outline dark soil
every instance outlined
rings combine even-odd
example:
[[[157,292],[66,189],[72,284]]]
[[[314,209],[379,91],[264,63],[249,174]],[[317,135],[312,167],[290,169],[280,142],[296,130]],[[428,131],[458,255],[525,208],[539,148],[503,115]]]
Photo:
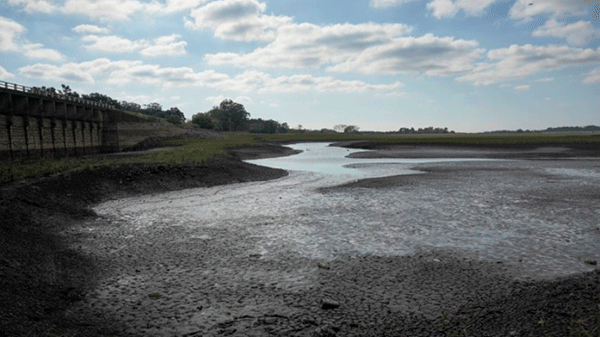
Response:
[[[127,165],[116,167],[103,167],[90,170],[67,172],[56,176],[2,186],[0,202],[0,320],[0,336],[51,336],[51,331],[64,331],[63,311],[71,302],[79,300],[85,291],[94,286],[95,274],[95,261],[91,261],[75,251],[68,249],[55,233],[70,226],[76,226],[78,221],[94,215],[89,206],[104,200],[190,188],[274,179],[287,175],[286,171],[267,168],[245,163],[231,157],[220,157],[201,164],[171,165]],[[101,327],[78,327],[76,331],[85,331],[80,335],[100,336]]]
[[[98,275],[97,262],[67,247],[57,232],[95,215],[89,207],[104,200],[183,189],[271,179],[285,176],[287,172],[243,163],[238,158],[253,158],[291,154],[289,149],[270,146],[235,150],[233,156],[221,157],[202,164],[172,165],[129,165],[71,172],[24,183],[14,183],[0,187],[0,336],[118,336],[112,322],[99,317],[79,318],[76,323],[65,318],[65,310],[73,303],[81,300],[86,292],[94,288]],[[459,307],[440,318],[408,315],[395,315],[390,311],[368,313],[369,317],[385,317],[385,325],[369,326],[359,321],[360,317],[347,320],[347,326],[323,325],[307,332],[299,331],[296,335],[334,336],[338,335],[371,336],[600,336],[600,271],[555,280],[505,283],[501,289],[482,288],[493,275],[482,269],[475,273],[460,262],[454,266],[439,267],[429,259],[401,262],[367,256],[356,269],[351,263],[347,270],[325,273],[321,282],[333,294],[342,293],[344,284],[373,292],[380,288],[402,286],[386,275],[384,285],[375,270],[391,263],[400,263],[397,268],[410,268],[411,282],[426,287],[444,288],[448,277],[456,277],[465,285],[473,284],[474,293]],[[360,273],[366,284],[354,284],[347,278],[354,273]],[[464,274],[445,274],[446,267],[452,270],[465,270]],[[339,315],[335,310],[323,311],[324,317]],[[404,184],[406,178],[396,177],[393,183]],[[374,308],[383,303],[384,299],[369,305]],[[375,294],[374,298],[383,298],[385,294]],[[453,288],[444,292],[451,297]],[[362,303],[359,298],[352,298],[357,304]],[[481,292],[491,296],[478,297]],[[311,325],[312,321],[297,324]],[[369,185],[380,182],[374,179]]]

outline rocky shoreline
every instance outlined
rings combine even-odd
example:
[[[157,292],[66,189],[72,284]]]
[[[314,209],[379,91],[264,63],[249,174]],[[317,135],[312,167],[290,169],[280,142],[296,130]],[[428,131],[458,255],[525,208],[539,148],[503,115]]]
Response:
[[[410,257],[349,256],[330,262],[320,262],[291,256],[275,261],[248,254],[249,239],[241,233],[213,229],[211,241],[200,237],[193,243],[177,240],[191,235],[180,227],[135,231],[116,219],[98,217],[89,207],[103,201],[183,189],[273,179],[284,176],[286,172],[243,163],[238,158],[291,154],[283,148],[271,146],[233,151],[233,156],[220,158],[198,165],[135,165],[78,172],[3,187],[0,211],[3,221],[0,246],[0,301],[7,304],[0,309],[0,331],[8,336],[266,336],[577,336],[578,331],[598,333],[600,314],[600,274],[599,270],[557,279],[537,281],[515,281],[501,264],[470,260],[442,250],[427,251]],[[376,188],[390,183],[380,179],[369,182],[357,182],[361,187]],[[404,178],[392,177],[394,183],[407,183]]]

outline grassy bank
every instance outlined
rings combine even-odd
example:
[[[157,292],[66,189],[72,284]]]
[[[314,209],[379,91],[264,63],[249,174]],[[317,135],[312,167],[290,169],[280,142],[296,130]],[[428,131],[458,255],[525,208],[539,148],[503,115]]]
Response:
[[[558,133],[520,134],[439,134],[408,135],[388,134],[330,134],[308,133],[294,133],[270,135],[261,135],[242,133],[229,133],[222,139],[195,139],[173,140],[167,144],[176,147],[172,149],[149,154],[132,156],[103,156],[56,159],[46,159],[28,162],[8,162],[0,163],[0,183],[23,180],[56,174],[64,171],[136,163],[162,163],[167,164],[176,163],[201,163],[212,157],[226,154],[228,148],[257,145],[269,142],[284,143],[290,143],[306,141],[361,141],[355,146],[367,148],[374,146],[387,144],[392,145],[432,145],[455,146],[508,147],[517,146],[521,147],[560,146],[588,147],[596,149],[600,148],[600,134],[566,134]]]
[[[259,136],[260,139],[267,141],[285,142],[308,141],[360,141],[394,145],[436,145],[459,146],[547,146],[589,144],[594,144],[600,147],[600,134],[587,134],[581,133],[577,134],[557,133],[535,133],[513,134],[410,134],[406,135],[392,134],[325,134],[303,133],[295,133],[293,134],[283,134]]]
[[[148,164],[157,163],[166,164],[201,163],[213,157],[226,154],[226,148],[252,145],[256,143],[251,136],[244,134],[232,134],[222,139],[195,139],[175,140],[168,142],[168,146],[176,146],[172,149],[143,155],[107,156],[78,157],[57,159],[47,158],[39,160],[24,162],[6,162],[0,163],[0,184],[14,181],[18,181],[52,175],[69,170],[75,170],[92,169],[104,166],[117,166],[125,164],[142,163]]]

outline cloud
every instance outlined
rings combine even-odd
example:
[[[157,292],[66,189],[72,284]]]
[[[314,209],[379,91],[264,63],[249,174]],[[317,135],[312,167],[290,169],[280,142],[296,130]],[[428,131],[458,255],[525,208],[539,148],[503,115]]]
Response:
[[[473,70],[457,79],[459,81],[465,81],[472,82],[476,85],[489,85],[498,82],[524,78],[545,71],[550,71],[572,67],[593,65],[600,64],[600,48],[596,49],[584,49],[565,46],[557,46],[553,45],[545,46],[535,46],[528,44],[526,45],[513,45],[507,48],[490,50],[487,54],[488,62],[478,64]]]
[[[47,48],[44,48],[42,44],[26,44],[22,46],[22,51],[27,57],[35,59],[45,59],[55,61],[59,61],[64,60],[64,56],[59,52],[55,50]]]
[[[529,91],[530,89],[530,85],[518,85],[520,86],[516,86],[513,88],[517,91]]]
[[[474,61],[480,58],[482,52],[476,41],[456,40],[451,37],[439,37],[429,34],[419,37],[403,37],[413,29],[401,24],[380,24],[370,23],[354,25],[350,24],[342,24],[322,26],[305,23],[289,25],[279,28],[276,39],[268,45],[246,54],[227,53],[209,54],[204,58],[211,65],[222,65],[229,64],[241,67],[260,67],[265,68],[274,67],[294,69],[310,67],[315,68],[324,67],[333,72],[350,72],[390,74],[397,74],[409,72],[421,72],[430,75],[448,75],[472,70]]]
[[[13,74],[9,72],[4,68],[1,65],[0,68],[0,78],[5,79],[14,77],[14,74]]]
[[[399,6],[405,3],[411,2],[417,0],[370,0],[370,5],[372,8],[379,9],[386,9],[392,7]]]
[[[548,16],[554,18],[558,17],[577,16],[582,16],[587,14],[586,8],[590,6],[590,1],[574,0],[517,0],[511,8],[508,15],[513,19],[521,21],[529,21],[534,17],[539,15]],[[530,3],[534,3],[531,6]]]
[[[263,15],[267,5],[254,0],[220,0],[209,3],[202,7],[192,10],[190,14],[191,19],[185,19],[185,25],[188,29],[195,30],[212,30],[215,36],[221,39],[239,41],[269,41],[275,38],[277,28],[293,21],[290,17],[283,16]]]
[[[116,36],[105,36],[89,35],[82,38],[83,42],[91,42],[85,46],[86,49],[108,53],[131,53],[139,51],[141,55],[153,57],[158,56],[171,56],[184,55],[187,42],[183,41],[177,41],[181,36],[177,34],[174,34],[157,38],[152,41],[144,40],[133,41],[128,39]]]
[[[75,27],[72,30],[78,33],[83,34],[105,34],[109,32],[110,31],[106,28],[102,28],[95,25],[82,24]]]
[[[535,37],[552,37],[566,39],[567,43],[571,45],[582,46],[589,44],[593,40],[600,37],[600,29],[594,27],[591,22],[582,20],[571,24],[567,24],[561,23],[554,19],[550,19],[542,26],[533,31],[532,35]]]
[[[417,38],[411,37],[398,38],[385,45],[365,49],[357,55],[329,68],[330,71],[343,72],[357,72],[372,74],[398,74],[410,72],[424,73],[431,76],[445,76],[468,71],[473,69],[473,63],[481,57],[482,50],[478,46],[477,41],[456,40],[451,37],[437,37],[430,33]]]
[[[589,73],[587,75],[583,80],[582,83],[587,84],[600,84],[600,68],[597,68],[595,69]]]
[[[202,4],[207,2],[209,0],[167,0],[164,4],[153,0],[150,4],[148,4],[146,9],[149,13],[158,14],[168,14],[185,11],[191,9],[196,8]]]
[[[58,51],[52,49],[46,48],[41,44],[26,43],[19,41],[19,36],[26,32],[26,28],[16,22],[0,16],[0,52],[4,51],[8,51],[22,53],[28,58],[41,59],[45,59],[55,61],[59,61],[64,59],[64,56]]]
[[[223,101],[227,99],[231,99],[232,98],[223,95],[220,95],[216,96],[211,96],[204,99],[209,102],[214,106],[217,106]],[[239,103],[244,104],[249,104],[253,102],[252,98],[251,98],[247,96],[238,96],[232,99],[232,100]]]
[[[536,80],[533,82],[544,83],[552,82],[556,79],[552,78],[543,78],[541,79]]]
[[[62,8],[63,11],[68,14],[77,14],[86,16],[92,19],[97,19],[103,21],[126,21],[135,13],[142,11],[148,6],[136,0],[104,0],[100,1],[96,0],[67,0]]]
[[[82,38],[83,42],[91,42],[91,44],[86,45],[85,48],[89,50],[105,52],[110,53],[129,53],[137,51],[144,47],[148,43],[144,40],[134,41],[116,36],[103,36],[89,35]]]
[[[25,7],[25,11],[30,13],[35,12],[50,13],[56,10],[56,6],[52,4],[52,1],[46,0],[8,0],[8,4],[15,6],[19,6],[23,5]]]
[[[467,16],[480,16],[485,13],[485,9],[494,3],[504,0],[434,0],[429,2],[426,6],[430,11],[431,9],[433,15],[439,19],[446,17],[454,17],[461,9]]]
[[[164,67],[154,64],[147,64],[141,61],[114,61],[104,58],[80,63],[67,63],[60,66],[44,64],[37,64],[20,68],[19,73],[28,77],[54,81],[59,80],[70,82],[95,83],[99,77],[110,85],[126,85],[131,83],[167,87],[206,87],[225,91],[252,92],[303,92],[307,91],[326,92],[357,93],[368,91],[394,91],[404,86],[400,81],[388,84],[374,84],[361,81],[352,81],[340,80],[329,77],[319,77],[311,75],[299,75],[274,77],[266,73],[255,71],[246,71],[233,77],[229,75],[211,70],[197,72],[188,67]]]
[[[181,36],[177,34],[172,34],[172,35],[160,37],[154,40],[154,44],[151,45],[141,50],[140,54],[144,56],[148,56],[152,57],[159,56],[172,56],[185,55],[186,53],[185,48],[188,42],[182,41],[177,41]]]
[[[140,61],[111,61],[104,58],[91,61],[79,63],[66,63],[59,66],[38,63],[33,65],[23,67],[18,70],[21,75],[32,78],[55,81],[74,82],[94,84],[95,82],[94,75],[98,75],[110,71],[117,72],[134,66],[142,62]]]
[[[15,41],[18,35],[19,35],[26,31],[25,27],[14,21],[0,16],[0,51],[18,51],[20,48]]]

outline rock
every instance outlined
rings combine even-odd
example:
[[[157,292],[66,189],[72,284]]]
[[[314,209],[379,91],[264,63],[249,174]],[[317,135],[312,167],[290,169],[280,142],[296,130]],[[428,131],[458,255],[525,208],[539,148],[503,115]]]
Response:
[[[586,260],[585,263],[591,265],[597,265],[597,261],[595,260]]]
[[[326,310],[338,308],[340,305],[340,303],[336,301],[329,299],[321,299],[321,308]]]
[[[326,325],[321,327],[320,327],[315,330],[313,336],[318,337],[335,337],[337,334],[334,328],[328,325]]]
[[[318,268],[323,269],[329,270],[330,268],[328,264],[326,263],[320,262],[316,265],[318,265]]]

